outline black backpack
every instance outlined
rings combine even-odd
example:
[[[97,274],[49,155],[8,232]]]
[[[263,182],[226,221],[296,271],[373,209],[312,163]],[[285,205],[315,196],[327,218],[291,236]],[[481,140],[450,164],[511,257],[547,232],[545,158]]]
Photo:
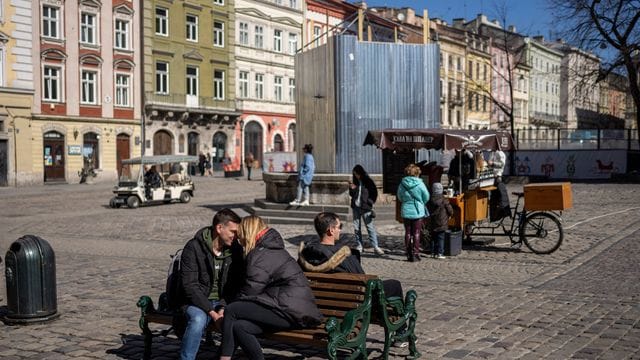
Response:
[[[179,249],[175,254],[171,256],[171,262],[168,271],[166,284],[166,288],[167,310],[176,311],[180,305],[180,301],[183,297],[184,290],[183,289],[181,277],[181,261],[182,249]]]

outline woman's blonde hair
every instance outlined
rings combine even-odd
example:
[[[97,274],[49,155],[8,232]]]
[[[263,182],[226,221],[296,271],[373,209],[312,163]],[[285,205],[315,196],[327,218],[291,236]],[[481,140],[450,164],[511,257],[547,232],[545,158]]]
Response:
[[[256,244],[256,238],[258,234],[263,230],[267,228],[267,226],[263,219],[254,215],[243,218],[238,228],[238,237],[239,243],[243,246],[244,250],[244,256],[246,257],[249,252],[255,248]]]
[[[420,168],[417,165],[413,164],[409,164],[405,169],[404,171],[406,176],[413,176],[417,177],[420,176],[421,172]]]

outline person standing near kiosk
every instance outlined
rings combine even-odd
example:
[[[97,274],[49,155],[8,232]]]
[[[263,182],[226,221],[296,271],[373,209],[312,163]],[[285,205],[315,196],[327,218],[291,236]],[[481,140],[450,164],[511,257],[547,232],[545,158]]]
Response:
[[[410,164],[405,169],[405,176],[402,180],[398,188],[397,195],[398,200],[401,201],[401,213],[405,229],[405,246],[407,259],[411,262],[420,261],[420,235],[424,219],[429,215],[425,205],[429,202],[430,195],[422,179],[419,177],[421,173],[420,168],[414,164]]]

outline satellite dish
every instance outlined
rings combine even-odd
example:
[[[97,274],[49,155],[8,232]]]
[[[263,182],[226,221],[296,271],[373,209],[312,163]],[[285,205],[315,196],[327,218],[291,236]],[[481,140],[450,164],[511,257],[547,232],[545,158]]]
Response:
[[[404,21],[405,20],[405,16],[404,13],[400,13],[397,15],[397,19],[400,21]]]

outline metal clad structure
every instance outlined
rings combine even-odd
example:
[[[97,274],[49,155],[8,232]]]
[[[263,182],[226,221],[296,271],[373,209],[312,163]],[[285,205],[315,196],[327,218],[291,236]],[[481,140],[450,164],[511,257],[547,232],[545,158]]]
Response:
[[[314,143],[317,172],[338,173],[350,173],[355,164],[362,164],[370,173],[380,173],[382,169],[382,154],[377,148],[362,146],[368,130],[394,128],[430,128],[439,127],[439,46],[435,44],[425,45],[390,43],[358,42],[355,36],[335,36],[326,45],[296,56],[297,102],[298,137],[299,144]],[[333,81],[322,86],[308,82],[318,80],[318,72],[325,76],[323,81],[333,77]],[[317,111],[321,102],[325,107],[324,120]],[[313,94],[313,90],[335,92]],[[322,124],[314,123],[320,119]]]

